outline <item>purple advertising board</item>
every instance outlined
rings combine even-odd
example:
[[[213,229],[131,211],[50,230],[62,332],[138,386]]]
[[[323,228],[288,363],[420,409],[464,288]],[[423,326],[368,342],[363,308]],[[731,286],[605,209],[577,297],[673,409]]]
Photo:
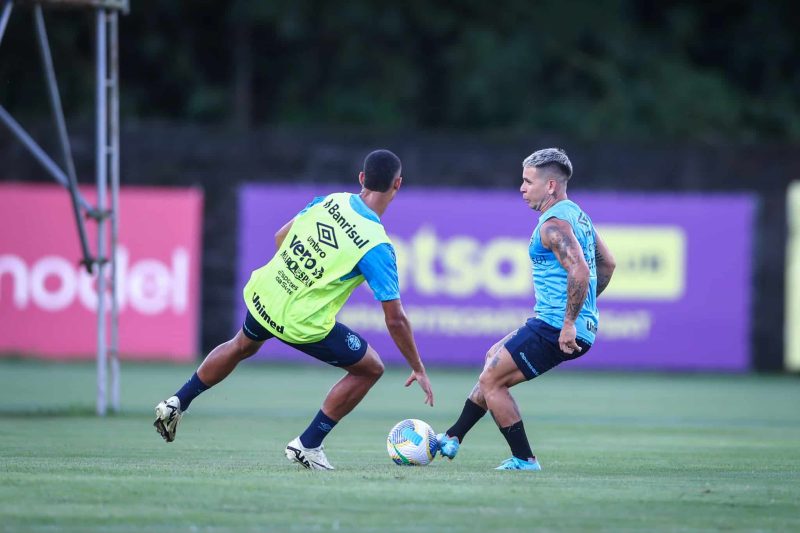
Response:
[[[750,195],[576,193],[571,196],[591,218],[614,255],[618,266],[609,286],[599,299],[600,322],[597,340],[588,355],[569,364],[574,368],[743,371],[749,367],[750,337],[751,245],[755,203]],[[532,315],[534,302],[528,244],[539,214],[529,209],[516,191],[402,188],[382,219],[397,253],[402,302],[410,318],[420,352],[426,364],[456,364],[480,367],[487,349]],[[241,323],[245,310],[240,291],[252,271],[266,263],[275,252],[273,234],[316,196],[353,187],[246,185],[240,189],[238,278],[236,323]],[[364,283],[355,292],[336,318],[362,334],[388,364],[404,361],[385,328],[381,307]],[[262,347],[262,358],[302,360],[307,357],[275,340]]]

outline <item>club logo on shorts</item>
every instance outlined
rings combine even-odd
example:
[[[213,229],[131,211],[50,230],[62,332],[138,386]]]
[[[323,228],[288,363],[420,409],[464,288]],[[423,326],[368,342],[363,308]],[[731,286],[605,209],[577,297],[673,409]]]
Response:
[[[338,244],[335,232],[333,227],[323,223],[317,222],[318,237],[318,241],[321,243],[336,249],[338,249]]]
[[[347,345],[352,351],[356,351],[360,349],[361,345],[361,341],[358,336],[352,333],[349,333],[346,338]]]

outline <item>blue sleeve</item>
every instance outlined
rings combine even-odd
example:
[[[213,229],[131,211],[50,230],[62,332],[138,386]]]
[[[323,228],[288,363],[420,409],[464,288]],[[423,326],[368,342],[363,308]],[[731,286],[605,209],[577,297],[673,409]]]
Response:
[[[323,200],[324,200],[325,196],[318,196],[313,199],[304,209],[299,212],[296,216],[302,215],[304,213],[313,206],[319,203]]]
[[[358,269],[365,278],[376,300],[383,301],[395,300],[400,298],[398,275],[395,252],[391,244],[384,243],[375,247],[364,255],[357,265]]]

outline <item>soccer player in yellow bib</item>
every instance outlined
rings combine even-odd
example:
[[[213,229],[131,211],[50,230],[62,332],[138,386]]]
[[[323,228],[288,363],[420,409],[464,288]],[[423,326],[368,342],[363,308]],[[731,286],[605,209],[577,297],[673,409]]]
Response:
[[[289,460],[311,470],[333,470],[324,452],[322,441],[337,423],[357,405],[382,375],[384,368],[379,356],[363,337],[335,319],[337,313],[357,286],[366,279],[377,300],[381,301],[388,331],[413,371],[404,385],[409,386],[416,381],[426,394],[425,403],[433,406],[433,392],[400,299],[395,253],[380,219],[402,185],[401,161],[389,150],[377,150],[367,155],[359,180],[362,187],[360,194],[336,193],[316,198],[292,220],[285,224],[274,236],[278,251],[266,265],[253,272],[243,291],[248,311],[242,328],[233,339],[218,346],[209,354],[189,381],[174,395],[156,406],[155,428],[168,443],[174,440],[178,423],[194,398],[229,375],[239,362],[255,354],[264,342],[273,337],[319,360],[344,369],[347,373],[329,392],[317,414],[305,431],[286,446],[285,453]]]

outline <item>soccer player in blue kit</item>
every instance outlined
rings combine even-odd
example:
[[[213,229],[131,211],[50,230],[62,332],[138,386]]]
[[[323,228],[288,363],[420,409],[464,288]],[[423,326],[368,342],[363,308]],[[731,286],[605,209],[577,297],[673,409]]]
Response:
[[[513,386],[536,377],[565,361],[580,357],[590,349],[595,339],[599,319],[596,299],[608,285],[615,267],[613,256],[594,228],[590,218],[578,205],[567,198],[567,183],[572,174],[572,164],[564,151],[556,148],[546,148],[535,152],[523,161],[522,183],[520,190],[523,199],[530,208],[541,213],[531,238],[529,252],[533,267],[533,281],[536,300],[533,317],[490,348],[486,355],[485,365],[477,383],[467,399],[461,414],[453,426],[437,437],[440,455],[454,459],[466,433],[490,410],[513,455],[500,465],[496,470],[542,470],[529,444],[518,407],[509,390]]]

